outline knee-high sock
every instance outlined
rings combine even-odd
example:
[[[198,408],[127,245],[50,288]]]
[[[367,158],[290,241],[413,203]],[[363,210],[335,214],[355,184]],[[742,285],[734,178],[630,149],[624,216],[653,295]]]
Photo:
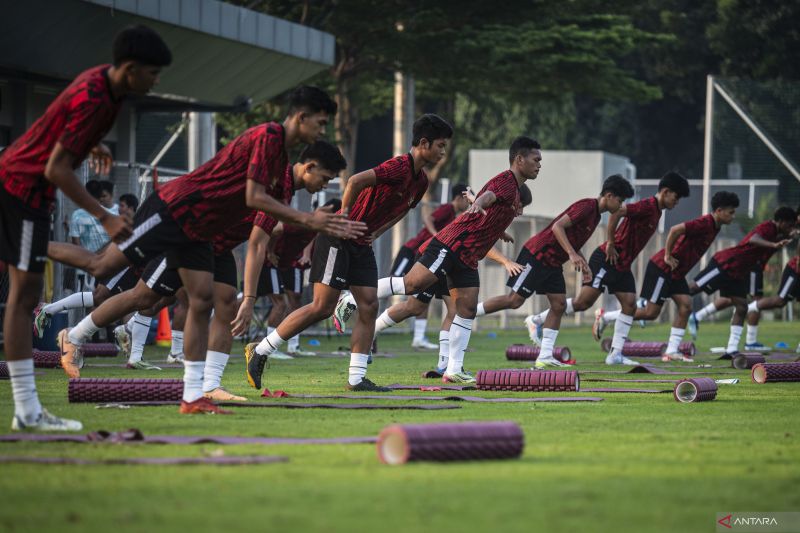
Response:
[[[382,278],[378,280],[377,295],[378,299],[383,298],[393,295],[406,295],[404,281],[403,277],[388,277],[386,278]]]
[[[677,354],[679,346],[685,334],[685,329],[672,327],[671,330],[667,348],[666,354]]]
[[[615,322],[621,313],[621,310],[614,310],[616,311],[611,311],[605,312],[603,316],[603,320],[607,323]]]
[[[287,344],[287,348],[290,353],[299,349],[300,339],[300,335],[298,334],[289,339]]]
[[[205,361],[190,361],[186,360],[184,364],[184,383],[183,400],[187,402],[191,402],[195,401],[203,396],[203,378]]]
[[[484,302],[480,302],[477,304],[476,317],[484,316],[486,315],[486,311],[484,306]]]
[[[621,353],[624,343],[627,338],[633,322],[633,316],[620,313],[615,323],[614,334],[612,340],[612,353]]]
[[[377,337],[378,333],[395,325],[396,323],[389,315],[388,310],[386,310],[376,319],[375,326],[375,336]]]
[[[68,309],[86,308],[90,308],[94,306],[93,296],[93,292],[78,292],[43,307],[43,311],[48,315],[52,315]]]
[[[547,317],[549,313],[549,309],[547,309],[534,316],[534,322],[538,324],[543,324]],[[573,299],[569,297],[566,301],[566,307],[564,312],[564,316],[570,315],[575,313],[573,305]]]
[[[152,317],[144,316],[137,312],[127,324],[131,332],[131,351],[129,359],[129,363],[134,363],[141,360],[143,356],[143,351],[152,320]]]
[[[449,337],[449,359],[446,374],[453,374],[461,372],[463,367],[464,354],[469,342],[473,320],[461,317],[456,315],[453,320],[450,330]]]
[[[746,340],[746,344],[756,344],[758,341],[758,325],[751,325],[747,324]]]
[[[33,358],[10,361],[7,362],[12,388],[14,403],[14,414],[18,417],[25,423],[31,423],[35,422],[42,410],[38,397],[35,382]]]
[[[538,359],[553,359],[553,353],[555,344],[559,331],[554,329],[547,328],[543,328],[542,333],[541,350]]]
[[[221,379],[230,355],[216,351],[208,350],[206,357],[203,379],[203,392],[210,392],[221,386]]]
[[[255,349],[258,354],[263,355],[268,355],[276,351],[285,341],[285,339],[281,338],[276,329],[262,340]]]
[[[443,330],[439,332],[439,357],[437,367],[437,369],[444,371],[447,367],[449,359],[449,331]]]
[[[427,324],[427,319],[416,318],[414,324],[414,329],[413,342],[420,342],[424,340],[426,332]]]
[[[717,308],[714,302],[711,302],[702,308],[702,309],[695,313],[695,318],[699,321],[703,320],[709,316],[717,312]]]
[[[76,345],[81,345],[85,343],[100,329],[94,322],[90,313],[76,325],[76,326],[69,330],[68,337],[70,342]]]
[[[742,326],[730,325],[730,332],[726,352],[730,353],[738,351],[739,345],[740,340],[743,328]]]
[[[172,339],[170,353],[172,355],[178,355],[183,353],[183,330],[172,330],[171,333]]]
[[[362,381],[366,375],[369,356],[369,354],[351,353],[348,381],[350,385],[356,385]]]
[[[748,305],[747,309],[748,313],[751,312],[757,312],[759,311],[758,300],[754,300]]]

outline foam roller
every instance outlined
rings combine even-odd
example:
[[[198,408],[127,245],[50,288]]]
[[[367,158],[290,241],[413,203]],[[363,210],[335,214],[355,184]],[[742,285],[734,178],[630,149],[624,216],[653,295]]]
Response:
[[[760,363],[753,366],[751,370],[752,379],[755,383],[788,382],[795,382],[800,381],[800,363],[792,363],[770,364]]]
[[[57,368],[61,366],[61,353],[58,351],[45,351],[33,350],[32,355],[34,363],[34,367],[39,368]]]
[[[637,341],[639,342],[626,341],[623,347],[623,355],[634,357],[660,357],[666,349],[667,343],[648,341]],[[694,343],[690,341],[686,341],[679,344],[678,352],[693,358],[696,354],[696,347]],[[604,338],[601,342],[601,349],[606,353],[611,350],[612,338]]]
[[[476,376],[478,390],[517,391],[579,391],[579,377],[577,371],[499,370],[483,370],[478,372]]]
[[[183,387],[183,381],[179,379],[151,379],[83,378],[69,379],[68,392],[68,401],[74,403],[89,402],[94,403],[117,402],[152,401],[176,401],[182,399]]]
[[[689,357],[694,357],[697,352],[694,342],[688,341],[684,341],[679,344],[678,351],[683,354]]]
[[[540,348],[541,347],[523,344],[513,344],[508,347],[506,351],[506,356],[508,360],[519,360],[532,361],[537,359],[540,352]],[[568,347],[555,347],[553,351],[554,358],[560,361],[565,362],[571,360],[571,352]]]
[[[717,392],[717,385],[714,379],[708,378],[694,378],[679,381],[675,386],[674,393],[675,400],[684,403],[689,403],[707,401],[715,399]]]
[[[756,353],[741,353],[732,358],[732,367],[740,370],[751,369],[755,365],[761,363],[765,363],[766,359],[762,354]]]
[[[10,379],[10,375],[8,366],[6,362],[4,361],[0,361],[0,379]]]
[[[114,343],[91,343],[82,345],[81,349],[84,357],[116,357],[118,354],[118,349]]]
[[[383,463],[393,465],[403,464],[410,461],[456,461],[518,458],[524,449],[524,435],[520,427],[514,422],[494,421],[434,424],[394,425],[384,428],[379,435],[377,445],[378,456]]]

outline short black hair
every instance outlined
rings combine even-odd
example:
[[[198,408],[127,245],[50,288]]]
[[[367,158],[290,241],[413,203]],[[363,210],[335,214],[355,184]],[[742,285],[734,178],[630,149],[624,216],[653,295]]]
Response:
[[[304,163],[312,160],[317,162],[320,166],[334,173],[337,173],[346,168],[347,164],[345,159],[338,148],[327,141],[319,140],[305,147],[298,158],[299,162]]]
[[[311,113],[325,112],[331,116],[336,115],[338,108],[337,103],[323,90],[314,86],[303,85],[296,88],[291,91],[288,96],[288,112],[290,115],[303,111]]]
[[[102,180],[98,183],[100,184],[101,191],[106,192],[107,192],[111,195],[113,195],[114,187],[114,183],[108,180]]]
[[[337,198],[332,198],[328,200],[323,204],[323,207],[331,206],[333,212],[338,212],[341,208],[341,199]]]
[[[172,54],[168,46],[157,32],[144,25],[133,25],[122,29],[114,38],[112,51],[114,65],[118,66],[127,61],[135,61],[147,65],[162,67],[172,63]]]
[[[135,195],[131,194],[124,194],[119,197],[119,203],[125,203],[129,207],[135,212],[138,208],[139,204],[139,200]]]
[[[676,193],[679,198],[688,198],[690,195],[690,189],[688,181],[679,173],[670,171],[666,173],[660,180],[658,186],[659,191],[666,188]]]
[[[541,149],[539,142],[527,136],[519,136],[513,140],[509,150],[509,163],[512,164],[517,155],[527,156],[528,153],[534,149],[539,150]]]
[[[463,183],[457,183],[451,187],[451,199],[454,200],[461,196],[465,192],[467,191],[468,186]]]
[[[418,146],[423,138],[428,140],[430,145],[437,139],[450,139],[453,135],[453,128],[449,123],[439,116],[435,114],[424,114],[415,121],[413,125],[413,129],[412,146]]]
[[[601,196],[609,192],[623,200],[629,199],[634,196],[634,190],[629,181],[619,174],[615,174],[610,176],[604,181],[601,192]]]
[[[102,187],[99,181],[95,180],[90,180],[86,183],[85,187],[87,191],[93,198],[98,199],[101,195],[103,191]]]
[[[735,193],[727,191],[719,191],[712,196],[711,203],[712,211],[721,208],[738,208],[740,204],[739,196]]]
[[[524,182],[519,188],[520,198],[521,203],[524,208],[532,203],[532,192]]]
[[[773,220],[777,222],[787,221],[791,222],[795,222],[797,217],[797,213],[791,208],[787,206],[781,206],[776,209],[773,216]]]

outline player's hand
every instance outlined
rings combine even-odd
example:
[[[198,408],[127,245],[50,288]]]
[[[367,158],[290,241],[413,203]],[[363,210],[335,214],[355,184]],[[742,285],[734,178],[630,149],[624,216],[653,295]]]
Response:
[[[90,168],[95,174],[106,176],[110,174],[113,163],[113,156],[109,148],[104,143],[100,143],[90,150],[88,163]]]
[[[570,260],[573,265],[575,270],[582,273],[582,278],[583,282],[587,282],[591,280],[591,270],[585,259],[579,254],[575,253],[570,255]]]
[[[476,198],[476,196],[473,190],[468,186],[465,192],[462,193],[462,196],[471,204],[473,204]]]
[[[267,250],[266,255],[267,259],[273,266],[277,267],[278,265],[279,258],[276,253],[272,250]]]
[[[619,257],[616,249],[612,243],[608,242],[606,252],[606,261],[612,265],[616,264]]]
[[[524,268],[523,266],[513,261],[507,261],[503,265],[507,272],[508,276],[515,276],[521,273]]]
[[[310,264],[311,262],[311,256],[304,253],[298,260],[297,263],[301,266],[306,266]]]
[[[236,317],[231,323],[232,328],[231,331],[232,336],[236,337],[244,334],[249,328],[253,315],[253,310],[256,299],[251,297],[244,297],[240,305]]]
[[[664,260],[667,265],[673,270],[677,269],[679,262],[676,258],[670,255],[664,255]]]
[[[509,243],[513,243],[514,241],[513,237],[509,234],[506,232],[504,232],[502,236],[499,238],[504,242]]]
[[[346,210],[338,214],[332,212],[332,207],[328,206],[316,210],[311,214],[311,218],[308,224],[309,228],[315,231],[327,234],[338,238],[347,239],[353,239],[364,235],[367,231],[366,223],[349,220]]]
[[[100,221],[104,229],[113,242],[121,242],[128,238],[132,233],[132,227],[129,221],[122,217],[108,213],[100,220]]]
[[[487,213],[486,212],[483,208],[476,203],[472,203],[469,208],[468,207],[465,211],[466,214],[471,214],[475,213],[483,216]]]
[[[775,247],[776,249],[780,249],[784,247],[790,243],[792,239],[784,239],[775,243]]]

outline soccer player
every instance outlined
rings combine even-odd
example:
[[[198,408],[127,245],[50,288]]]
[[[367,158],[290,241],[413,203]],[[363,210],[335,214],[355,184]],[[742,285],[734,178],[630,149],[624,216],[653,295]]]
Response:
[[[511,290],[509,294],[492,298],[477,305],[477,317],[507,309],[518,309],[533,293],[546,294],[551,308],[543,324],[541,349],[534,368],[558,367],[563,365],[552,356],[563,313],[566,307],[566,284],[563,276],[562,265],[568,261],[581,273],[585,282],[591,281],[591,271],[580,250],[594,232],[604,212],[617,213],[624,201],[634,195],[634,190],[626,179],[617,174],[609,177],[604,181],[599,197],[582,199],[573,204],[560,214],[543,230],[529,239],[515,260],[524,267],[521,273],[509,278],[507,285]]]
[[[443,383],[475,384],[475,378],[463,370],[464,353],[468,345],[473,321],[476,315],[480,282],[477,267],[480,260],[484,258],[511,223],[522,212],[520,189],[525,181],[535,179],[541,167],[541,148],[538,142],[528,137],[521,136],[514,139],[509,150],[510,168],[489,180],[468,209],[431,239],[422,256],[405,276],[384,278],[378,281],[378,297],[417,293],[431,287],[443,276],[447,277],[448,285],[456,310],[449,333],[449,353],[447,367],[442,376]],[[338,319],[345,323],[356,307],[353,302],[343,299],[337,307]]]
[[[285,341],[333,313],[341,291],[349,287],[352,294],[362,308],[358,321],[351,335],[351,357],[347,389],[355,391],[389,391],[366,378],[367,362],[372,341],[377,308],[376,287],[378,283],[376,262],[371,243],[419,203],[428,187],[428,178],[424,168],[438,163],[444,155],[447,144],[453,133],[452,127],[442,118],[433,114],[426,114],[417,119],[413,126],[412,146],[409,153],[391,159],[374,168],[359,173],[349,178],[342,199],[342,211],[352,220],[367,223],[368,234],[353,240],[345,240],[321,235],[316,238],[309,280],[314,284],[314,301],[292,313],[269,335],[259,343],[248,344],[245,349],[247,361],[247,379],[251,386],[260,388],[263,371],[269,355],[279,348]]]
[[[634,320],[655,320],[660,314],[667,299],[671,297],[677,308],[677,313],[672,326],[666,351],[661,360],[667,362],[673,360],[688,362],[694,362],[691,358],[678,352],[678,348],[684,336],[692,301],[689,285],[686,279],[687,274],[701,258],[718,234],[721,226],[730,224],[734,218],[736,209],[739,205],[739,198],[734,192],[719,191],[711,199],[712,213],[674,226],[670,229],[664,248],[655,253],[648,263],[640,296],[647,301],[646,307],[637,309],[634,315]],[[617,319],[622,311],[613,311],[602,314],[598,324],[597,337],[601,336],[604,327]]]
[[[774,212],[773,219],[761,223],[752,230],[735,246],[717,252],[704,270],[699,273],[691,287],[692,294],[703,291],[709,294],[719,291],[720,295],[731,299],[735,309],[731,322],[729,337],[725,354],[731,356],[737,353],[747,311],[747,276],[752,271],[761,270],[775,252],[789,243],[788,236],[795,225],[797,216],[793,208],[782,206]]]
[[[41,406],[35,386],[31,336],[32,314],[41,294],[50,223],[50,211],[54,201],[56,188],[100,221],[106,233],[117,242],[130,235],[130,226],[124,219],[107,211],[85,190],[74,171],[88,155],[108,161],[111,153],[99,143],[112,127],[124,97],[131,94],[145,94],[157,83],[161,68],[171,63],[171,53],[162,39],[152,30],[143,26],[125,28],[115,38],[113,46],[114,64],[97,66],[83,72],[55,98],[41,117],[0,155],[0,258],[9,266],[10,288],[4,316],[5,354],[10,374],[15,407],[12,430],[77,431],[82,429],[81,422],[55,417]]]
[[[606,358],[606,364],[618,364],[635,365],[639,363],[622,356],[622,348],[633,321],[633,315],[636,309],[636,287],[631,268],[631,264],[655,232],[664,209],[673,209],[682,197],[689,197],[689,182],[678,173],[670,172],[661,177],[656,195],[631,204],[623,205],[617,212],[610,216],[607,231],[608,240],[594,251],[589,260],[592,278],[584,282],[578,297],[566,301],[565,315],[585,310],[592,306],[605,290],[615,294],[621,306],[621,312],[616,321],[611,350]],[[539,339],[536,330],[546,321],[547,311],[527,317],[525,321],[532,339],[535,343]],[[596,325],[592,330],[598,341]],[[617,227],[619,220],[624,217],[624,221]],[[599,310],[596,316],[601,316],[603,311]]]
[[[134,194],[124,194],[119,197],[119,214],[132,222],[139,205],[139,200]]]

